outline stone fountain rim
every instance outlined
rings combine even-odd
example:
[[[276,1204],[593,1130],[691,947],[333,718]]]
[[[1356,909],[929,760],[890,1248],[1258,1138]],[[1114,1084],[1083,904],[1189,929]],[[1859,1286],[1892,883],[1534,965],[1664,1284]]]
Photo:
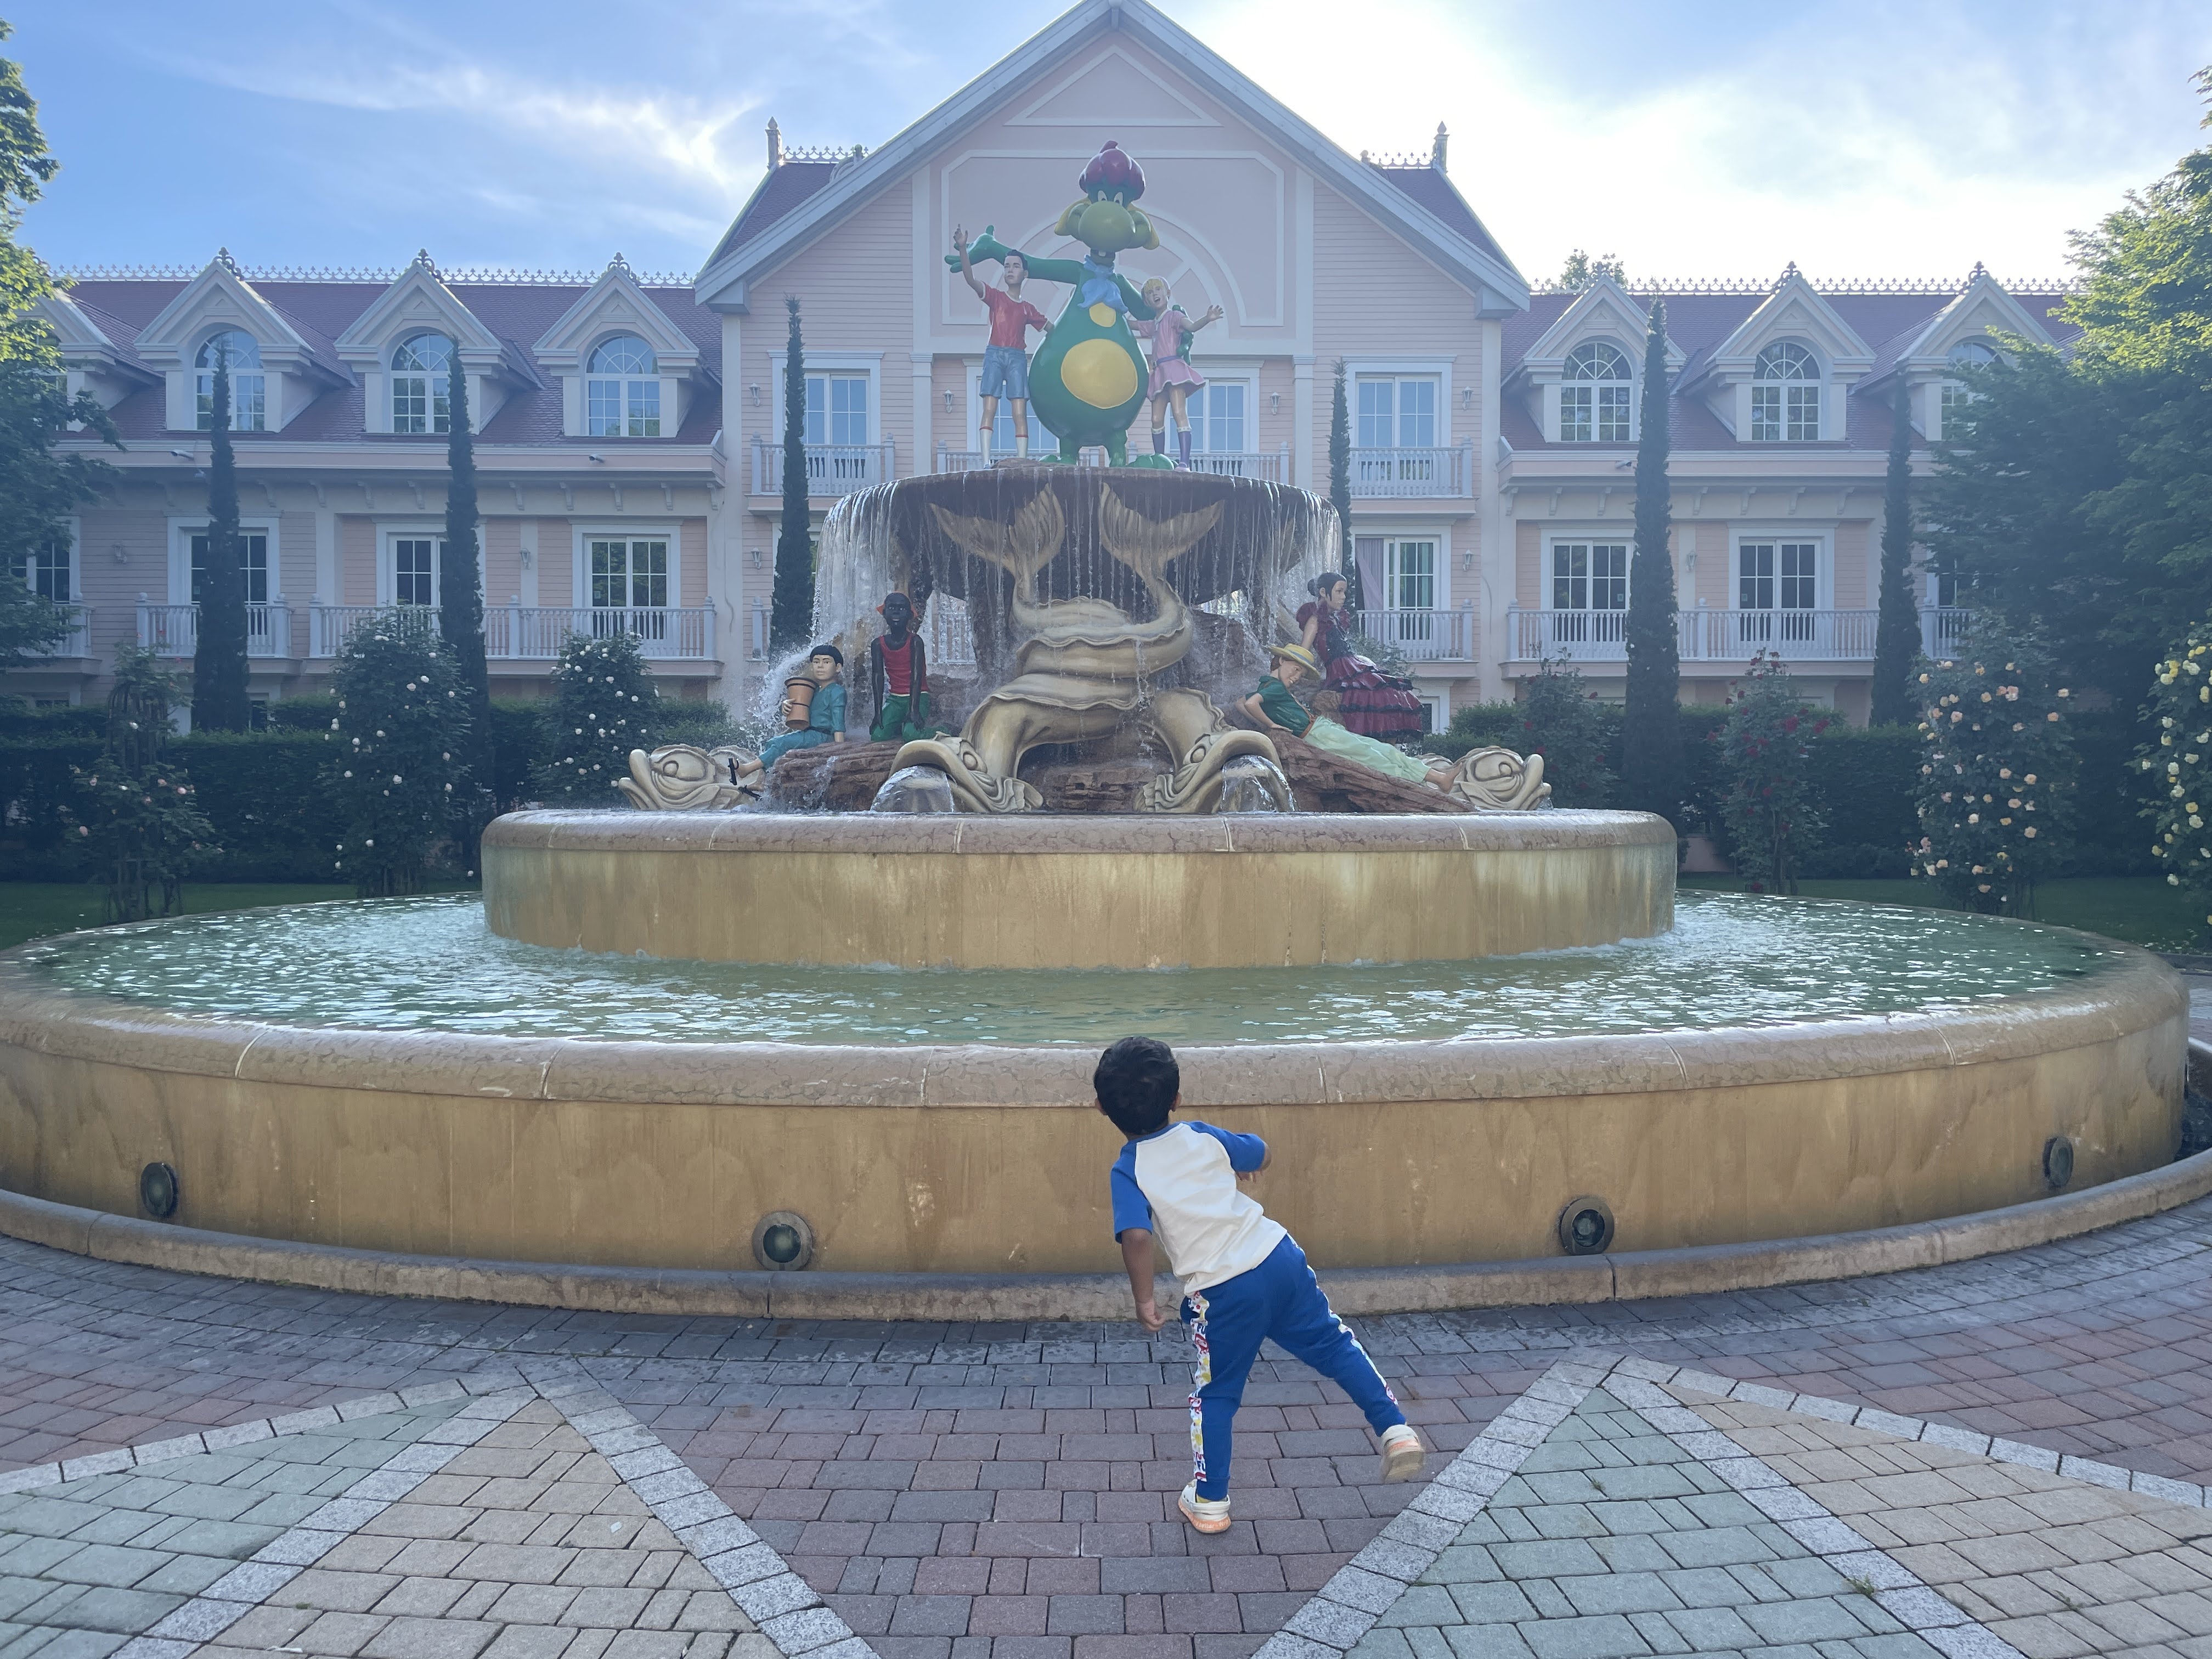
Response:
[[[1096,1045],[674,1043],[281,1024],[182,1012],[59,987],[35,973],[27,954],[79,935],[63,935],[0,951],[0,1043],[75,1060],[291,1086],[507,1100],[793,1109],[1092,1110],[1088,1084]],[[2024,1059],[2134,1035],[2188,1014],[2186,982],[2156,954],[2075,930],[2054,929],[2094,945],[2106,958],[2098,970],[2075,983],[1947,1010],[1658,1034],[1180,1046],[1186,1091],[1203,1109],[1565,1097],[1831,1080]]]
[[[484,844],[507,849],[628,852],[769,852],[977,855],[1406,853],[1547,851],[1565,848],[1674,845],[1677,834],[1666,819],[1647,813],[1573,809],[1441,814],[1267,813],[1184,817],[1162,814],[887,814],[535,808],[504,814],[486,829]]]

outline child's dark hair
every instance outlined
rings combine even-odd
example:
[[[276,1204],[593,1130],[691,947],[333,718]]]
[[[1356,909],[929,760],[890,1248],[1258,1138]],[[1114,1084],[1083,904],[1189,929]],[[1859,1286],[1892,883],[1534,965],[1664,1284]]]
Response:
[[[809,658],[828,656],[842,668],[844,661],[842,651],[835,643],[825,642],[815,645],[809,653]]]
[[[1149,1036],[1133,1036],[1117,1040],[1104,1051],[1094,1072],[1093,1085],[1101,1111],[1126,1135],[1133,1139],[1152,1133],[1166,1125],[1180,1088],[1179,1068],[1171,1050],[1164,1043]]]

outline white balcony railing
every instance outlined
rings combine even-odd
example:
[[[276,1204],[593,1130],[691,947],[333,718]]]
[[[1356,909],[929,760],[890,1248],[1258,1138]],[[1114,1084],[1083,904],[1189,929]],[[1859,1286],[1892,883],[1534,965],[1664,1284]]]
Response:
[[[197,654],[198,605],[151,603],[142,595],[137,605],[137,635],[140,647],[153,648],[167,658],[188,658]],[[247,604],[247,656],[251,659],[283,659],[292,657],[292,611],[281,595],[273,600]]]
[[[26,653],[28,657],[50,660],[76,658],[88,658],[91,654],[91,607],[82,605],[64,604],[58,607],[65,613],[70,624],[69,631],[52,645],[38,651]]]
[[[1472,496],[1474,489],[1472,442],[1452,447],[1353,447],[1350,453],[1349,491],[1353,497],[1452,498]]]
[[[1776,653],[1786,662],[1872,664],[1880,613],[1873,610],[1736,610],[1698,609],[1677,611],[1678,647],[1683,662],[1747,663],[1761,650]],[[1509,612],[1509,659],[1523,664],[1551,659],[1603,663],[1626,662],[1626,611],[1516,611]],[[1964,610],[1929,608],[1920,613],[1920,646],[1931,655],[1943,655],[1963,629]]]
[[[1955,657],[1961,653],[1971,611],[1963,606],[1925,607],[1920,611],[1923,653],[1932,659],[1941,660]]]
[[[550,607],[509,605],[486,607],[483,629],[487,659],[496,661],[551,661],[572,635],[600,639],[629,633],[638,640],[641,653],[647,659],[705,660],[714,659],[714,607]],[[355,629],[371,623],[436,633],[440,626],[440,609],[428,606],[315,606],[311,612],[312,656],[333,657]]]
[[[1356,612],[1354,622],[1358,632],[1376,643],[1393,647],[1413,660],[1470,661],[1474,652],[1472,609],[1376,609]]]
[[[893,447],[889,441],[857,445],[811,444],[805,446],[809,496],[839,496],[895,477]],[[755,438],[752,453],[752,493],[757,495],[780,495],[783,489],[783,445]]]

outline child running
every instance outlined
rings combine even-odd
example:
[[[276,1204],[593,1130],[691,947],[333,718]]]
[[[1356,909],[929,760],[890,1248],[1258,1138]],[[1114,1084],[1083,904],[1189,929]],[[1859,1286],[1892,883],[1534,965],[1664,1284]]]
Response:
[[[1097,1107],[1127,1138],[1110,1176],[1113,1219],[1141,1325],[1154,1333],[1165,1322],[1154,1304],[1156,1237],[1185,1291],[1181,1310],[1195,1352],[1195,1383],[1190,1399],[1194,1479],[1181,1493],[1178,1507],[1197,1532],[1218,1534],[1231,1525],[1228,1494],[1232,1420],[1262,1341],[1270,1339],[1345,1389],[1380,1438],[1382,1480],[1406,1480],[1423,1467],[1425,1449],[1382,1376],[1348,1328],[1334,1313],[1296,1240],[1238,1188],[1267,1167],[1271,1155],[1263,1139],[1200,1122],[1170,1122],[1180,1103],[1180,1068],[1167,1045],[1148,1037],[1129,1036],[1107,1048],[1093,1074]]]

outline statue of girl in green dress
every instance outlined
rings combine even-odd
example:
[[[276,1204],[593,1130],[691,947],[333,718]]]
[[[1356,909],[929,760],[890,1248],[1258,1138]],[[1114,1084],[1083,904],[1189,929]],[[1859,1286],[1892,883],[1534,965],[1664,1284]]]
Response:
[[[1302,644],[1272,646],[1267,651],[1273,673],[1261,680],[1256,691],[1240,705],[1248,714],[1269,732],[1279,731],[1301,738],[1325,752],[1399,780],[1449,791],[1458,769],[1449,761],[1411,756],[1389,744],[1350,731],[1330,716],[1308,712],[1291,690],[1306,677],[1319,681],[1323,669],[1313,653]]]

